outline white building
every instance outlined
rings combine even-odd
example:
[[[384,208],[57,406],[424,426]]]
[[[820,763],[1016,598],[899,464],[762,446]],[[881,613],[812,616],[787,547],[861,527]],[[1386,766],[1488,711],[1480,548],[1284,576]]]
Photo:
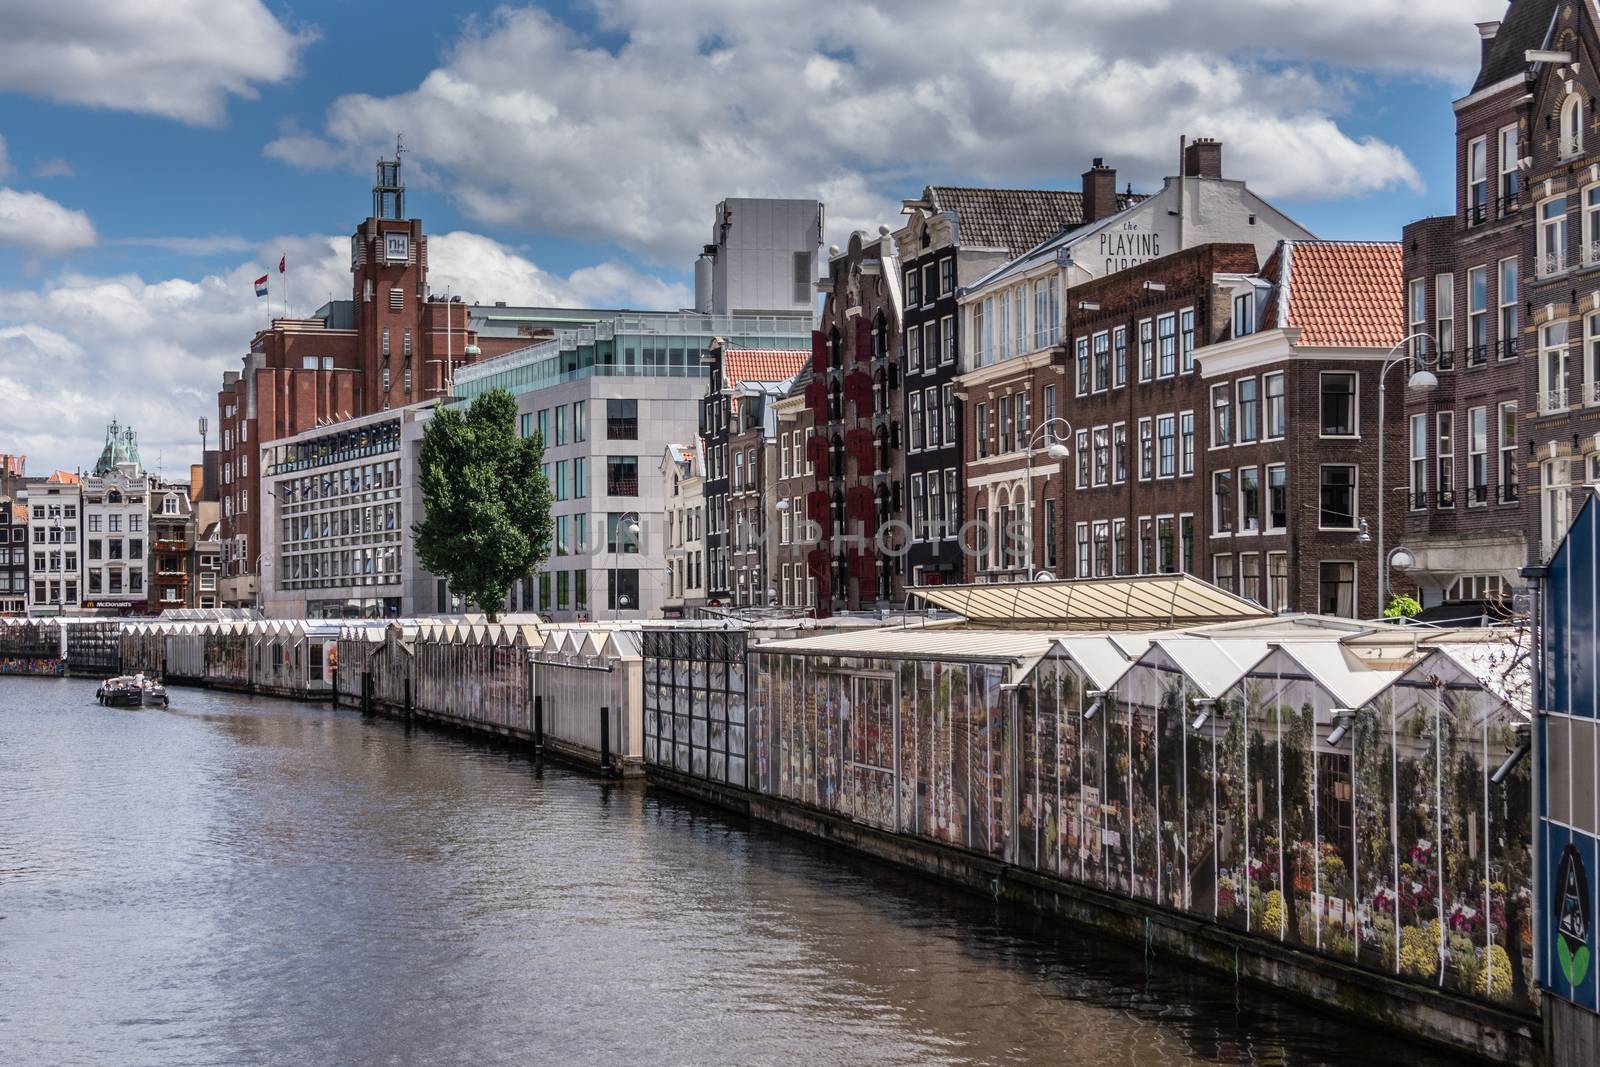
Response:
[[[667,617],[683,617],[686,608],[701,606],[705,600],[703,527],[704,515],[704,458],[698,436],[692,445],[671,444],[664,452],[659,469],[664,483],[670,487],[665,517],[667,589],[663,607]]]
[[[29,520],[27,613],[31,616],[77,614],[81,609],[81,576],[80,572],[82,484],[77,474],[57,470],[45,479],[28,482],[19,496],[19,502],[27,508]]]

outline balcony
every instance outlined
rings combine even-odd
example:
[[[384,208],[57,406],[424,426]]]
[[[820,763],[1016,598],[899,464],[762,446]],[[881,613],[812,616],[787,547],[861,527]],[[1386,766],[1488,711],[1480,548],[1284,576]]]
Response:
[[[1568,408],[1568,396],[1566,388],[1554,388],[1543,391],[1540,395],[1539,411],[1541,415],[1547,415],[1565,412]]]
[[[1588,405],[1595,405],[1600,404],[1600,380],[1590,380],[1583,385],[1584,404]]]
[[[1489,348],[1486,344],[1470,345],[1466,351],[1466,361],[1468,367],[1481,367],[1487,365]]]
[[[1545,254],[1537,258],[1540,277],[1563,273],[1566,269],[1566,254],[1564,248],[1551,253]]]
[[[1508,339],[1502,339],[1499,344],[1499,359],[1503,361],[1514,359],[1518,356],[1518,342],[1516,338],[1510,338]]]
[[[1502,194],[1496,200],[1498,218],[1504,219],[1510,216],[1520,209],[1522,205],[1520,189],[1512,188],[1502,188]]]
[[[1513,504],[1519,501],[1519,486],[1515,481],[1508,483],[1502,482],[1499,489],[1498,500],[1500,504]]]
[[[1488,499],[1488,486],[1485,484],[1471,485],[1468,490],[1469,502],[1470,505],[1482,505],[1487,503]]]

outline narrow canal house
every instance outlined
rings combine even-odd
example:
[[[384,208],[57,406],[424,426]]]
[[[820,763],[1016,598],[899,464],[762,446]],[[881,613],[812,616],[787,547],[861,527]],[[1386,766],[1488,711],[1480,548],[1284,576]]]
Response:
[[[816,284],[825,297],[819,329],[814,332],[810,376],[803,390],[814,433],[806,443],[808,470],[804,517],[817,542],[806,547],[807,578],[814,581],[817,613],[884,609],[899,603],[903,581],[905,531],[892,526],[906,505],[900,422],[901,368],[894,356],[901,344],[904,305],[897,246],[884,226],[875,239],[856,231],[845,249],[831,248],[827,276]]]
[[[1185,147],[1180,175],[1168,178],[1159,192],[1123,207],[1114,197],[1115,174],[1099,162],[1084,176],[1086,224],[1053,237],[966,288],[960,295],[962,342],[956,393],[966,412],[963,452],[966,468],[963,544],[969,581],[1024,581],[1042,571],[1057,573],[1044,562],[1053,547],[1059,563],[1064,542],[1061,501],[1071,489],[1065,465],[1047,454],[1051,445],[1076,443],[1054,439],[1068,424],[1079,425],[1068,395],[1071,355],[1060,341],[1075,312],[1073,287],[1172,253],[1211,242],[1251,243],[1264,261],[1282,239],[1311,239],[1309,232],[1251,192],[1243,181],[1222,177],[1222,144],[1203,138]],[[1155,343],[1177,345],[1176,333]]]
[[[1397,412],[1405,411],[1405,499],[1390,497],[1395,518],[1387,548],[1403,545],[1414,561],[1404,574],[1428,615],[1474,613],[1501,608],[1528,556],[1525,511],[1539,502],[1522,500],[1521,483],[1528,456],[1519,449],[1523,425],[1535,411],[1524,383],[1538,355],[1529,316],[1535,305],[1525,288],[1524,243],[1531,238],[1533,212],[1523,160],[1529,144],[1527,50],[1543,47],[1557,0],[1517,0],[1502,23],[1481,23],[1482,61],[1470,93],[1454,102],[1456,159],[1455,212],[1411,223],[1403,233],[1407,350],[1420,355],[1439,381],[1427,392],[1406,388],[1413,367],[1399,364],[1388,377]]]

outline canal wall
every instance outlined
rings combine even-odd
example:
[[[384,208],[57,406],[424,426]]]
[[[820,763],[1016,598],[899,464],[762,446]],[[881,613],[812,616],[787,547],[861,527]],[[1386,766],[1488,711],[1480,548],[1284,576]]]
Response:
[[[1491,1062],[1526,1065],[1543,1063],[1543,1036],[1537,1016],[1510,1011],[1305,953],[1172,911],[1030,871],[962,849],[907,837],[799,804],[652,765],[645,772],[650,783],[760,822],[1025,908],[1117,938],[1144,955],[1147,966],[1196,965],[1304,1003],[1309,1010],[1335,1010],[1421,1040]]]

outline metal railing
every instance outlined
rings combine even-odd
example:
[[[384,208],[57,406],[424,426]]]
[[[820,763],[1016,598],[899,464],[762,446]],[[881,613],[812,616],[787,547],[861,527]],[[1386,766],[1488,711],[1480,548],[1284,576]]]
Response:
[[[1547,414],[1563,412],[1568,409],[1568,394],[1565,388],[1558,387],[1546,390],[1540,395],[1540,414]]]

